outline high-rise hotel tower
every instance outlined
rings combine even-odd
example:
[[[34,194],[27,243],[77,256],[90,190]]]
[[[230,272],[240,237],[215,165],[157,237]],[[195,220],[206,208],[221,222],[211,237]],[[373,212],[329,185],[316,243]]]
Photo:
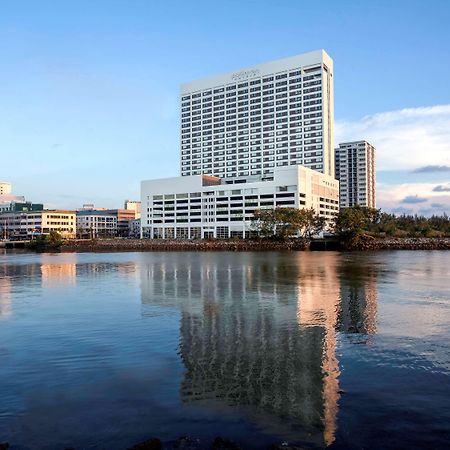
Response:
[[[181,85],[181,175],[185,176],[206,174],[226,178],[246,177],[271,178],[275,168],[298,164],[334,177],[333,116],[333,61],[323,49],[292,57],[257,65],[241,70]]]

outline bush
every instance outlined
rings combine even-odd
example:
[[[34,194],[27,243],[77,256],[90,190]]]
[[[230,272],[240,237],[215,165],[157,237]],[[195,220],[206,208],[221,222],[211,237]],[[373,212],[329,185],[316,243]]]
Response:
[[[442,216],[434,216],[427,218],[423,216],[414,215],[406,215],[396,216],[393,214],[384,213],[379,210],[355,206],[351,208],[342,208],[336,217],[334,225],[334,230],[344,243],[355,243],[369,235],[380,237],[388,236],[404,238],[409,237],[443,237],[450,236],[450,218],[445,214]]]
[[[29,248],[38,249],[55,249],[60,247],[63,243],[63,239],[61,235],[56,231],[52,230],[48,235],[41,235],[29,243]]]

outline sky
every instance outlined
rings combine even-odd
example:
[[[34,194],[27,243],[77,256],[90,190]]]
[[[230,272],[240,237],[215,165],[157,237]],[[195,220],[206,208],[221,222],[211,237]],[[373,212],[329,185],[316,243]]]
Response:
[[[34,202],[43,202],[48,207],[77,208],[88,202],[100,207],[121,207],[126,198],[139,199],[140,180],[179,175],[179,86],[184,82],[322,48],[334,59],[335,116],[335,144],[347,140],[366,139],[377,147],[377,207],[397,213],[450,213],[450,2],[446,0],[380,0],[264,1],[231,0],[220,2],[202,1],[98,0],[92,1],[0,0],[0,180],[12,181],[14,193]]]

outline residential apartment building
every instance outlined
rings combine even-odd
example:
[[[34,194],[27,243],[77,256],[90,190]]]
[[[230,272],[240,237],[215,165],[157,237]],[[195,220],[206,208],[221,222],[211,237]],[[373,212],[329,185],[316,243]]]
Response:
[[[108,213],[104,211],[92,210],[82,210],[76,212],[76,217],[77,233],[79,237],[91,238],[108,237],[113,237],[117,235],[118,229],[117,216],[114,214]]]
[[[40,211],[11,211],[0,213],[0,228],[4,236],[25,239],[38,235],[45,235],[50,233],[50,231],[56,231],[66,238],[75,238],[76,234],[76,213],[73,211],[57,210],[44,210]]]
[[[251,221],[255,210],[259,208],[291,207],[302,208],[314,208],[317,213],[329,220],[338,212],[339,196],[339,186],[337,181],[332,177],[301,166],[300,165],[274,168],[272,180],[267,181],[251,179],[243,183],[241,179],[229,180],[207,175],[198,175],[143,181],[141,185],[142,205],[141,227],[143,237],[171,239],[176,238],[188,239],[199,238],[211,238],[248,237],[251,233]]]
[[[226,178],[256,176],[270,178],[276,168],[298,164],[334,177],[333,124],[334,120],[333,61],[323,49],[275,61],[181,85],[181,176],[188,176],[205,174]]]
[[[336,178],[340,183],[340,207],[350,207],[357,205],[374,208],[376,207],[376,187],[375,158],[375,148],[365,140],[351,142],[341,143],[335,151],[335,158]]]

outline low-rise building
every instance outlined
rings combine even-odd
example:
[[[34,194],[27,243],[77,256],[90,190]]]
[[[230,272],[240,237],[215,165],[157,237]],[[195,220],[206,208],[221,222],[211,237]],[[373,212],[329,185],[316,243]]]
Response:
[[[26,221],[26,212],[20,212],[7,210],[0,212],[0,223],[1,239],[20,238],[26,239],[26,229],[25,225]]]
[[[76,213],[73,211],[59,210],[43,210],[39,211],[11,211],[0,213],[0,228],[4,237],[20,238],[27,239],[35,236],[48,234],[52,231],[56,231],[66,238],[75,238],[76,234]]]
[[[143,181],[141,185],[141,237],[148,238],[180,239],[246,237],[251,234],[251,223],[255,209],[281,207],[314,208],[316,212],[330,221],[339,210],[339,183],[332,177],[299,165],[275,168],[272,178],[264,181],[260,177],[223,179],[217,177],[204,175],[187,176]]]
[[[120,209],[109,209],[104,211],[105,213],[115,215],[117,222],[117,236],[122,237],[128,237],[130,229],[129,228],[129,221],[136,219],[136,213],[134,210]]]
[[[141,201],[127,200],[124,203],[124,209],[130,211],[130,210],[135,212],[135,217],[136,219],[140,218],[141,210]]]
[[[94,238],[111,237],[116,236],[118,231],[116,215],[108,213],[104,211],[94,210],[83,210],[77,211],[76,215],[77,233],[78,237]]]
[[[140,205],[140,202],[125,201],[125,205],[128,205],[128,209],[112,209],[95,207],[94,204],[87,204],[83,205],[83,208],[77,211],[77,216],[82,217],[82,213],[86,212],[93,215],[92,216],[86,215],[84,219],[80,219],[79,223],[83,228],[86,226],[92,226],[87,222],[92,223],[92,220],[97,220],[98,224],[103,221],[102,217],[111,216],[115,217],[115,231],[114,236],[124,237],[128,237],[130,233],[130,221],[134,220],[140,216],[138,212]],[[99,229],[101,233],[96,237],[102,237],[104,230],[109,237],[110,226],[111,228],[113,222],[109,221],[109,226],[107,230]],[[93,230],[93,234],[95,235],[95,230]]]
[[[50,231],[56,231],[66,238],[76,238],[76,211],[58,210],[45,210],[43,211],[26,212],[26,223],[27,235],[37,234],[41,234],[45,235],[50,233]]]

